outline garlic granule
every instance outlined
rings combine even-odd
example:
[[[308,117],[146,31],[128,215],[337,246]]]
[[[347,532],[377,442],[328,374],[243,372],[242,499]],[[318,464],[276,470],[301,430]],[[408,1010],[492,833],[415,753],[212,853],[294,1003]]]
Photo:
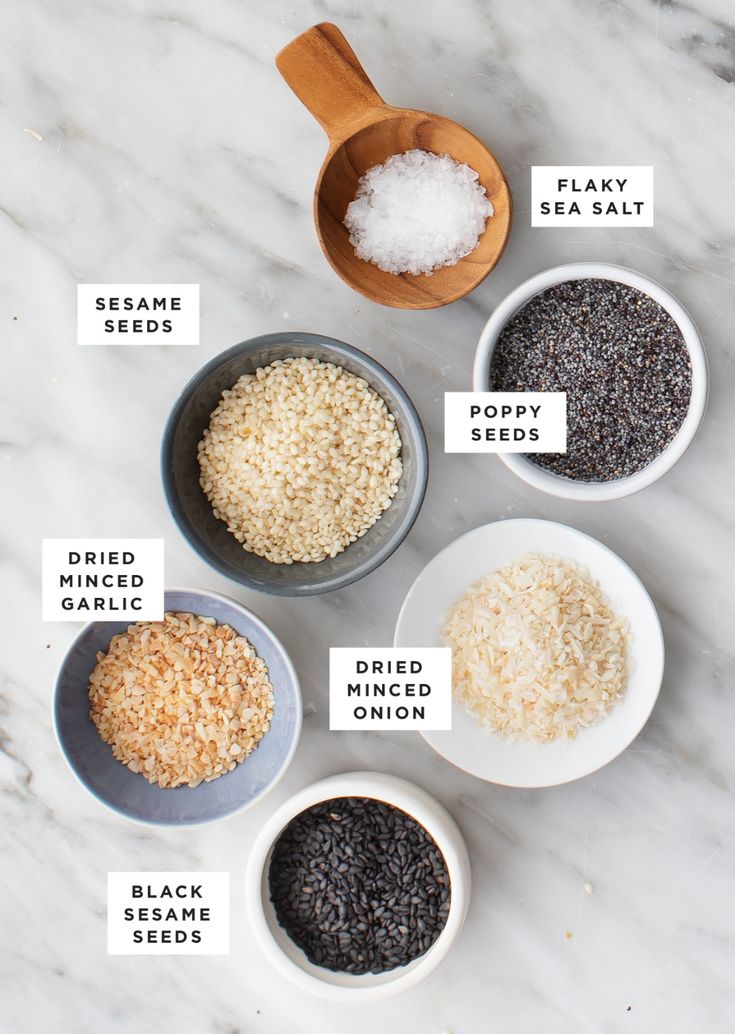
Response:
[[[337,555],[369,530],[391,503],[402,475],[401,444],[394,418],[381,397],[364,380],[333,364],[299,356],[279,361],[241,377],[231,389],[224,392],[198,447],[201,487],[211,503],[215,517],[223,522],[245,549],[274,563],[317,562]]]
[[[574,738],[580,730],[600,722],[624,693],[628,677],[627,641],[628,623],[614,614],[610,602],[586,570],[573,561],[529,554],[474,583],[448,614],[443,631],[444,644],[453,648],[453,693],[482,724],[508,738],[546,742]]]
[[[182,612],[167,612],[162,622],[139,622],[113,637],[106,652],[99,651],[89,684],[90,716],[103,740],[111,746],[114,757],[136,773],[166,789],[182,785],[196,787],[200,782],[213,780],[246,759],[269,729],[274,711],[274,695],[265,662],[257,656],[250,642],[226,624],[216,624],[215,619]]]
[[[403,273],[431,275],[438,268],[454,265],[475,249],[494,210],[476,171],[446,155],[415,148],[390,156],[384,163],[373,166],[360,178],[356,196],[348,206],[344,221],[357,256],[378,266],[382,270],[396,275]]]

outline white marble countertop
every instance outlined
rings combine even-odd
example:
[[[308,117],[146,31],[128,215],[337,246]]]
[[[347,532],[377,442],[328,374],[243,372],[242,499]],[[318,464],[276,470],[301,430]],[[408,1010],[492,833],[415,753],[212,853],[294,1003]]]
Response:
[[[520,0],[262,2],[143,0],[37,3],[9,0],[2,11],[2,197],[4,369],[1,391],[3,637],[0,754],[3,1003],[0,1027],[5,1034],[292,1034],[478,1034],[486,1029],[511,1034],[727,1034],[732,1030],[735,867],[733,644],[733,283],[732,167],[735,30],[731,2]],[[421,567],[441,546],[480,523],[512,515],[544,516],[569,523],[607,542],[638,571],[660,608],[668,663],[660,701],[643,733],[621,757],[594,776],[557,789],[518,792],[478,782],[447,765],[414,734],[343,734],[327,732],[327,646],[388,643],[402,596]],[[58,753],[50,722],[54,673],[77,626],[40,623],[40,541],[43,536],[166,536],[167,581],[227,591],[252,606],[283,638],[303,678],[306,719],[297,758],[276,791],[247,814],[195,831],[146,831],[108,813],[79,788]],[[325,598],[279,600],[240,590],[208,570],[184,543],[167,513],[159,485],[158,453],[162,422],[181,385],[203,362],[244,337],[288,328],[328,333],[372,352],[402,380],[418,406],[430,439],[433,472],[425,506],[407,542],[385,566],[355,586]],[[706,341],[712,377],[710,408],[697,442],[671,474],[641,495],[589,507],[545,497],[514,479],[495,457],[442,456],[442,392],[467,388],[475,341],[490,310],[511,287],[547,265],[584,258],[629,264],[670,286],[694,315]],[[327,1006],[284,985],[257,950],[245,918],[239,884],[252,838],[273,806],[316,777],[361,766],[400,774],[420,783],[447,805],[466,834],[474,870],[474,901],[460,942],[436,974],[405,996],[358,1010]],[[491,144],[505,169],[516,201],[516,223],[502,264],[470,298],[438,312],[413,313],[375,307],[342,284],[323,261],[311,223],[311,193],[326,143],[321,131],[279,78],[272,57],[297,32],[326,17],[340,23],[386,99],[453,116]],[[107,869],[229,869],[233,875],[232,954],[221,958],[107,957],[105,897]],[[652,163],[656,169],[656,227],[652,230],[531,230],[529,216],[530,164]],[[197,348],[78,348],[75,343],[76,282],[199,282],[202,290],[202,344]]]

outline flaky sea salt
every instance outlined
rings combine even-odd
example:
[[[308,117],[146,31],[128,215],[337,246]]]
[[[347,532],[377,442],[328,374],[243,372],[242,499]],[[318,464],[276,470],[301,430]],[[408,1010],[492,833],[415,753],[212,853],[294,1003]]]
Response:
[[[384,163],[372,167],[361,177],[355,199],[348,206],[344,222],[358,257],[375,264],[382,270],[392,273],[430,274],[439,267],[453,265],[475,249],[493,209],[476,171],[446,155],[438,155],[419,149],[414,149],[389,157]]]

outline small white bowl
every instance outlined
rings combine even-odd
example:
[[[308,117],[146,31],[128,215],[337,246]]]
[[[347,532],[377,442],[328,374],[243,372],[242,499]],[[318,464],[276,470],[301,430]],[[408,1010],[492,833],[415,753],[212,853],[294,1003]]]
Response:
[[[468,773],[494,783],[513,787],[536,788],[562,784],[592,773],[613,760],[633,741],[648,719],[658,697],[664,669],[664,643],[659,619],[653,602],[635,573],[610,549],[589,536],[563,524],[534,519],[511,519],[479,527],[451,543],[428,563],[409,590],[397,619],[394,642],[397,647],[441,647],[445,615],[473,582],[528,553],[555,555],[582,564],[604,591],[618,616],[628,619],[630,630],[629,653],[632,668],[624,695],[600,723],[581,731],[573,741],[544,743],[511,741],[485,728],[454,699],[451,731],[421,733],[426,741],[443,757]]]
[[[245,879],[246,904],[251,924],[260,947],[279,972],[304,991],[336,1002],[361,1004],[389,997],[409,989],[427,977],[443,960],[459,935],[467,913],[471,884],[469,857],[461,832],[445,808],[423,790],[408,781],[387,774],[370,772],[352,772],[326,778],[300,791],[273,814],[260,831],[249,856]],[[387,803],[407,813],[426,829],[442,853],[450,877],[451,899],[447,921],[436,941],[426,953],[407,965],[379,974],[354,975],[336,972],[312,964],[279,924],[270,898],[268,876],[273,846],[286,825],[303,811],[321,802],[340,797],[367,797]]]
[[[691,317],[677,299],[661,285],[636,271],[613,264],[582,262],[553,267],[528,279],[508,294],[494,311],[481,333],[476,352],[473,370],[473,387],[475,391],[488,391],[493,353],[504,327],[534,296],[557,284],[578,279],[602,279],[615,281],[637,289],[657,301],[672,317],[680,329],[690,355],[692,370],[692,389],[688,412],[677,434],[665,450],[645,468],[630,476],[613,481],[594,483],[577,481],[549,472],[534,464],[522,454],[498,453],[503,463],[529,485],[558,497],[589,502],[612,500],[630,495],[652,484],[665,474],[679,460],[693,440],[700,425],[706,406],[708,391],[708,374],[706,356],[699,333]]]

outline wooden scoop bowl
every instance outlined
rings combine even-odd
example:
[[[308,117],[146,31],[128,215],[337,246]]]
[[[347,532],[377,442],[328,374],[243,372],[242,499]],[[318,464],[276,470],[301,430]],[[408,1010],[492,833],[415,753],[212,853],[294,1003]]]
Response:
[[[477,137],[455,122],[433,113],[388,106],[376,91],[341,31],[333,23],[320,23],[299,36],[276,55],[276,64],[284,79],[325,130],[329,138],[329,148],[315,187],[314,217],[321,248],[333,268],[344,281],[374,302],[399,308],[425,309],[443,306],[468,294],[491,272],[504,250],[511,224],[511,196],[502,171],[493,154]],[[356,194],[360,177],[371,167],[384,161],[391,155],[415,148],[448,155],[475,170],[495,210],[475,250],[453,266],[440,267],[432,275],[390,274],[357,257],[343,222],[347,207]]]

